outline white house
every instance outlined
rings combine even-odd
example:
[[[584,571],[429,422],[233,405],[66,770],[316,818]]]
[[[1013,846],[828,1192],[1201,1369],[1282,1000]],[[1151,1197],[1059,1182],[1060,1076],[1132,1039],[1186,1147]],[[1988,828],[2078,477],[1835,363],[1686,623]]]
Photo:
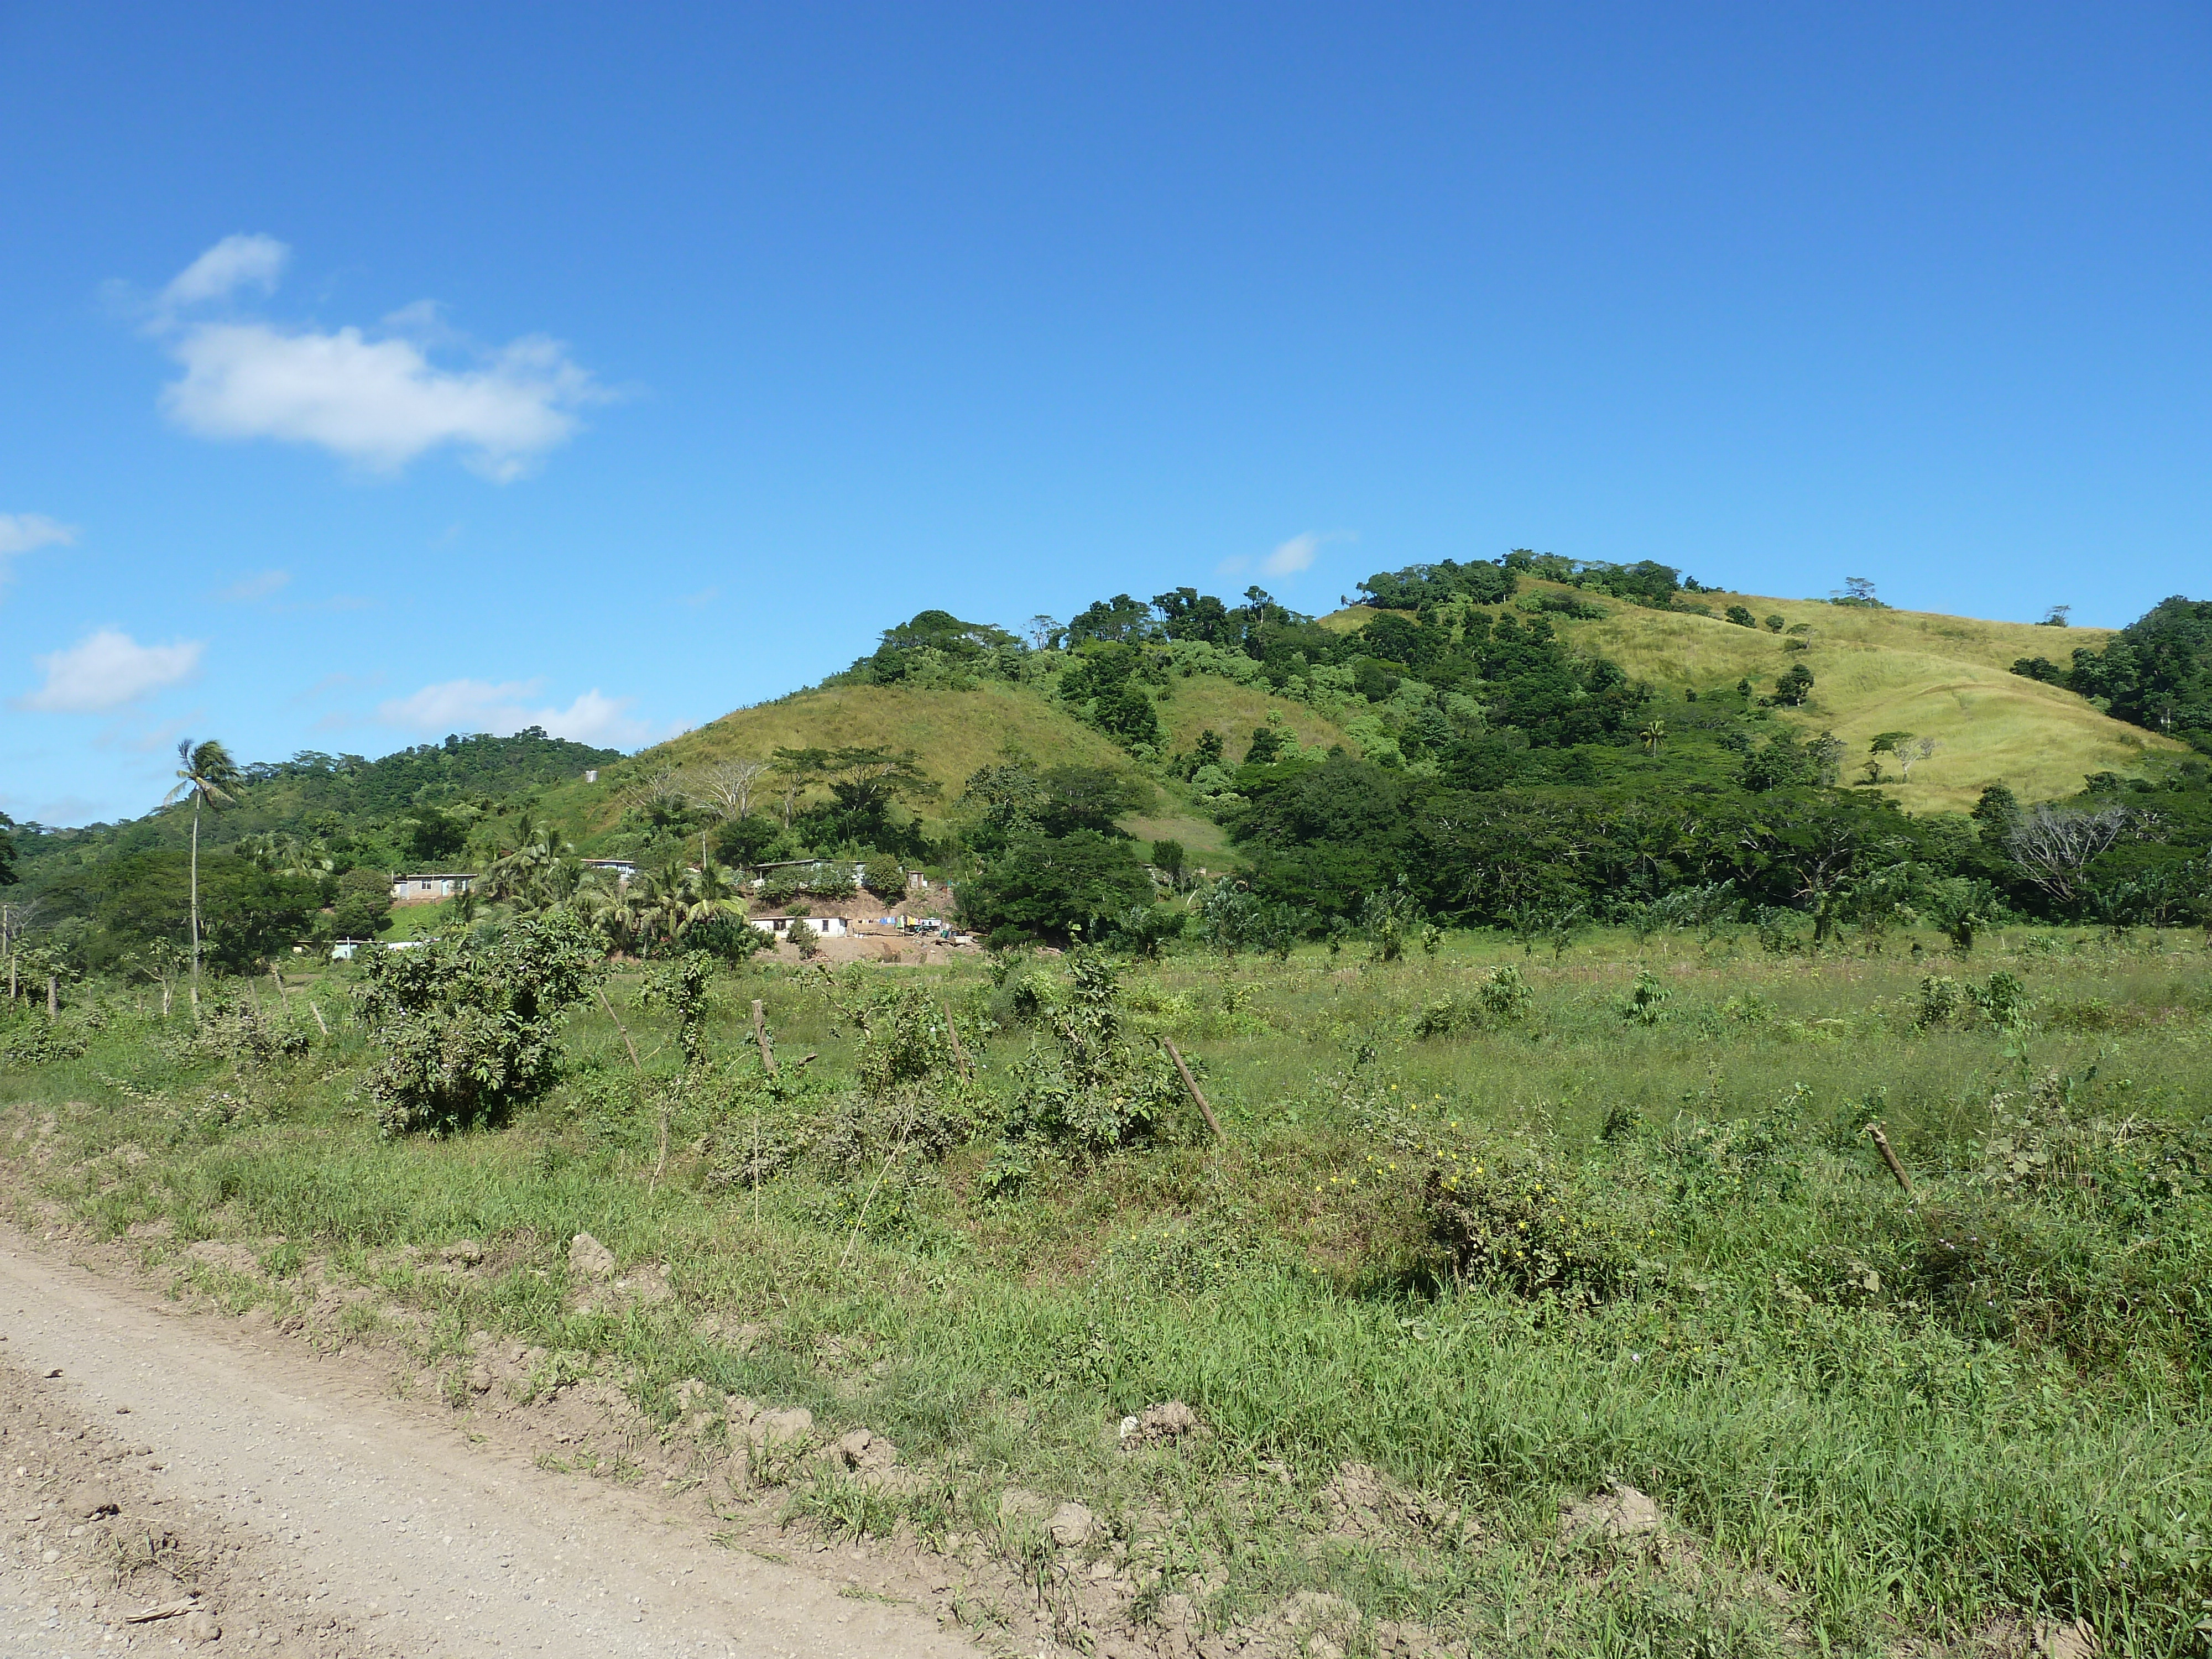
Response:
[[[394,904],[428,903],[439,902],[469,890],[478,876],[473,872],[416,872],[392,876],[392,896]]]
[[[849,930],[847,918],[836,915],[797,917],[789,915],[763,915],[751,918],[751,925],[769,933],[779,943],[787,939],[793,924],[803,920],[819,938],[840,938],[847,936]]]

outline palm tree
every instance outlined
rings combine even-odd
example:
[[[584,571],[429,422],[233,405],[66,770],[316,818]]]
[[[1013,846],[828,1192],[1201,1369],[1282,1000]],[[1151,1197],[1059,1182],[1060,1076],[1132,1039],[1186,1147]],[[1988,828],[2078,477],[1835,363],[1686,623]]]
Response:
[[[543,908],[562,902],[574,894],[576,872],[569,859],[574,849],[551,825],[532,823],[526,812],[517,824],[515,848],[497,856],[488,867],[483,884],[487,896],[496,902],[508,902]]]
[[[1647,753],[1656,755],[1668,735],[1668,729],[1664,719],[1653,719],[1638,732],[1638,737],[1646,748]]]
[[[191,1002],[196,1017],[199,1004],[201,932],[198,879],[198,848],[202,806],[212,810],[231,802],[240,779],[240,771],[222,743],[210,739],[196,745],[187,738],[179,742],[177,782],[163,800],[164,806],[188,796],[193,802],[191,865]]]

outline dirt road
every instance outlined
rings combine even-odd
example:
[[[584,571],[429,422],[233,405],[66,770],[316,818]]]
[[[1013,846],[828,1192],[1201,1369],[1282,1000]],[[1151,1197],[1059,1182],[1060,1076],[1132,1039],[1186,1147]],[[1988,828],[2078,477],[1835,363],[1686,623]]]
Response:
[[[67,1654],[197,1644],[210,1655],[242,1650],[276,1656],[696,1656],[974,1659],[978,1650],[914,1607],[841,1595],[837,1584],[800,1569],[720,1547],[625,1491],[545,1474],[519,1455],[471,1447],[383,1396],[373,1377],[337,1363],[259,1349],[214,1322],[167,1311],[158,1298],[44,1255],[14,1233],[0,1233],[0,1483],[8,1541],[0,1547],[0,1642],[8,1652]],[[125,1625],[149,1580],[137,1556],[149,1563],[176,1551],[194,1571],[164,1565],[173,1595],[200,1588],[191,1613]]]

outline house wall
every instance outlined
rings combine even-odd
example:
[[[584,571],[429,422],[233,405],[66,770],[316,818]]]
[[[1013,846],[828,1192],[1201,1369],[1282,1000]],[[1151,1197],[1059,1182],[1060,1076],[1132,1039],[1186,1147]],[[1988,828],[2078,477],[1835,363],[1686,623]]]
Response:
[[[439,903],[469,888],[474,877],[456,875],[407,876],[394,877],[392,891],[394,906]]]

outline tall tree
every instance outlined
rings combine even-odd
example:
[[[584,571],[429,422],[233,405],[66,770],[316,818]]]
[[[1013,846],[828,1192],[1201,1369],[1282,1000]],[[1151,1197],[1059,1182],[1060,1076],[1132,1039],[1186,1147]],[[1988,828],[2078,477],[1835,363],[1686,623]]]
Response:
[[[222,742],[210,739],[196,745],[187,738],[179,742],[177,783],[164,799],[164,805],[188,797],[193,804],[191,861],[191,1003],[197,1017],[200,994],[201,924],[198,885],[198,842],[202,809],[214,810],[234,800],[233,792],[240,783],[240,771]]]

